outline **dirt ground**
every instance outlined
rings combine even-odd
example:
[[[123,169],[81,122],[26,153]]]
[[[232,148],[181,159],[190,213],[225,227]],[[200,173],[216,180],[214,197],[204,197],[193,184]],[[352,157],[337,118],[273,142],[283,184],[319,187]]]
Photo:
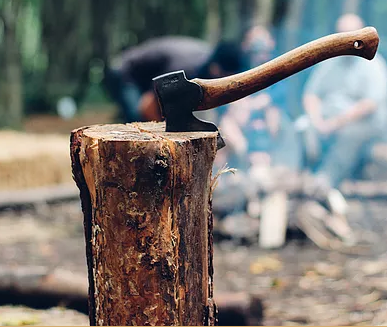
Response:
[[[34,133],[60,133],[69,135],[73,129],[88,125],[112,123],[116,119],[117,111],[115,107],[111,105],[102,105],[98,107],[94,106],[91,108],[85,106],[81,113],[68,120],[61,119],[60,116],[43,114],[39,115],[31,115],[24,121],[23,128],[24,131]]]
[[[241,294],[260,298],[263,303],[263,325],[386,325],[387,321],[387,215],[387,201],[371,201],[351,200],[349,220],[353,228],[361,233],[361,238],[369,243],[369,249],[365,253],[350,254],[321,250],[299,232],[290,234],[286,246],[277,250],[261,250],[256,243],[244,245],[232,240],[218,241],[214,247],[215,281],[215,292],[226,292],[233,294],[237,297]],[[29,265],[53,268],[63,268],[83,275],[86,281],[86,269],[82,214],[79,201],[69,201],[50,205],[42,204],[27,208],[0,210],[0,265],[8,266]],[[44,310],[36,310],[20,306],[15,302],[13,306],[5,305],[8,299],[0,299],[4,305],[0,307],[0,325],[88,325],[88,317],[78,312],[57,307]],[[68,134],[73,128],[96,123],[108,123],[112,121],[112,111],[96,115],[91,113],[66,122],[54,117],[31,117],[25,124],[25,130],[32,132],[52,133],[57,132]]]
[[[379,202],[371,202],[362,204],[358,201],[351,203],[351,225],[358,230],[362,230],[363,237],[371,243],[370,251],[361,255],[349,254],[320,250],[307,239],[291,238],[283,248],[278,250],[261,250],[257,244],[242,245],[230,240],[215,243],[214,255],[215,267],[215,292],[243,293],[257,296],[264,302],[264,325],[380,325],[387,322],[387,275],[385,211],[387,204]],[[64,268],[86,275],[82,218],[79,201],[45,205],[19,210],[4,210],[0,212],[0,255],[1,265],[39,265]],[[86,316],[79,313],[56,308],[33,313],[30,309],[5,306],[0,308],[0,325],[8,325],[17,323],[43,325],[47,322],[51,325],[57,324],[64,325],[87,324],[88,320]]]
[[[76,311],[62,308],[52,308],[45,310],[38,310],[20,306],[2,306],[0,309],[0,326],[17,326],[28,325],[51,326],[64,326],[68,325],[79,326],[88,326],[89,324],[88,317]]]

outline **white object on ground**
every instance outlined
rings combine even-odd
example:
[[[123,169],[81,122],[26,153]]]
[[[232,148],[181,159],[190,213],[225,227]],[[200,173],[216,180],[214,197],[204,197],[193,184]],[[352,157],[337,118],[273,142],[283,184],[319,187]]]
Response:
[[[341,192],[336,189],[333,189],[329,191],[328,196],[328,203],[329,201],[330,208],[335,214],[344,216],[347,214],[348,208],[348,204]]]
[[[262,248],[277,248],[281,246],[285,243],[286,239],[286,233],[288,217],[287,216],[287,196],[286,192],[282,191],[276,191],[266,196],[263,202],[261,212],[260,228],[259,237],[259,246]]]

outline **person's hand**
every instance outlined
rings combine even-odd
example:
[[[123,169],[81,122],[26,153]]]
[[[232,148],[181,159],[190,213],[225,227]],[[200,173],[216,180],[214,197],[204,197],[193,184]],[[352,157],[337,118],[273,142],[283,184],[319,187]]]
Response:
[[[233,149],[235,153],[243,155],[243,154],[247,153],[248,141],[244,135],[242,131],[241,126],[235,121],[234,117],[229,115],[230,114],[225,114],[219,124],[219,128],[222,132],[223,137],[227,140],[227,144],[229,149]]]
[[[266,111],[266,123],[269,131],[272,137],[275,138],[278,136],[280,128],[281,120],[281,116],[280,111],[277,107],[271,106]]]
[[[267,126],[264,120],[260,119],[256,119],[250,122],[251,127],[255,130],[262,130],[266,128],[267,128]]]
[[[249,97],[247,97],[231,103],[228,107],[227,112],[226,114],[236,123],[240,126],[245,126],[247,123],[250,115],[251,109],[251,107],[249,101]]]
[[[268,93],[262,92],[264,93],[260,93],[249,98],[251,106],[256,110],[259,110],[264,108],[268,106],[271,102],[271,98]]]
[[[252,166],[270,166],[271,162],[271,158],[269,153],[261,151],[256,151],[258,152],[253,152],[249,154],[250,164],[251,162]]]
[[[324,120],[318,121],[320,122],[315,123],[315,127],[319,133],[323,135],[328,136],[336,132],[339,127],[339,124],[337,119],[332,118],[330,119]]]
[[[161,113],[159,107],[158,102],[154,94],[154,92],[150,91],[145,93],[144,93],[139,102],[139,110],[141,115],[144,120],[149,121],[161,121]]]

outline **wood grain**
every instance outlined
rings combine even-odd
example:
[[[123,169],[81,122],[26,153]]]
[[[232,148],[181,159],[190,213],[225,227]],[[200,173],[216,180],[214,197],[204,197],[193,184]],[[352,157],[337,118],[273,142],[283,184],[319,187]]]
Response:
[[[135,123],[124,125],[103,125],[87,127],[73,132],[71,148],[74,176],[80,189],[84,213],[90,289],[90,323],[99,325],[213,325],[215,321],[215,308],[212,288],[213,270],[212,265],[210,187],[212,165],[216,151],[216,133],[211,132],[181,133],[166,133],[164,123]]]
[[[203,99],[197,110],[204,110],[220,106],[237,100],[268,87],[292,75],[327,59],[339,56],[348,55],[358,56],[370,60],[375,56],[378,47],[379,39],[376,29],[372,27],[367,27],[356,31],[333,34],[313,41],[295,49],[262,65],[242,73],[222,78],[209,80],[199,79],[194,79],[190,81],[198,84],[202,87],[203,95]]]

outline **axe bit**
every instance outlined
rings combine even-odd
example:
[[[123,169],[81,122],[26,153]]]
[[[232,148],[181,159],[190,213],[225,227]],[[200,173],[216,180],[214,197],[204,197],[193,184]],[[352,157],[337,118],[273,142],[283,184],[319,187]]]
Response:
[[[327,59],[344,55],[354,55],[370,60],[374,59],[379,43],[379,38],[376,29],[372,27],[366,27],[356,31],[332,34],[308,43],[284,54],[264,64],[241,73],[221,78],[211,79],[197,79],[187,80],[184,71],[176,71],[153,78],[155,92],[160,106],[162,115],[166,119],[166,132],[218,131],[216,124],[200,120],[193,115],[193,111],[205,110],[220,106],[235,101],[264,89],[292,75]],[[217,147],[219,149],[225,146],[225,142],[218,132]]]

